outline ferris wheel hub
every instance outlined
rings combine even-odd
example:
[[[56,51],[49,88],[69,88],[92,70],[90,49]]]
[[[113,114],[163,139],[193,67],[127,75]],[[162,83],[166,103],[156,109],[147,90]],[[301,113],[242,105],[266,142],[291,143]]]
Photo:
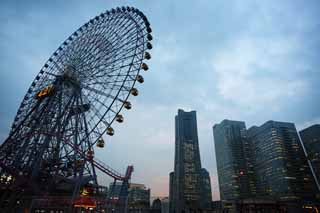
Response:
[[[76,69],[73,65],[67,65],[64,70],[64,71],[62,75],[62,80],[70,83],[77,86],[78,88],[80,85],[80,80],[79,75]]]

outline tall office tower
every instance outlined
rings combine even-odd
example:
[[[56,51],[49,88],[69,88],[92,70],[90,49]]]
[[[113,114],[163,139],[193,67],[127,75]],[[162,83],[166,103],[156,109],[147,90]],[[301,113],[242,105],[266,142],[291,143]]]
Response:
[[[252,127],[247,131],[253,152],[253,162],[255,170],[256,182],[256,197],[286,201],[291,200],[295,200],[299,201],[304,200],[312,200],[315,194],[314,191],[316,187],[305,156],[294,124],[290,123],[271,121],[269,121],[259,127]]]
[[[214,125],[213,129],[216,157],[220,195],[221,200],[239,200],[247,198],[251,195],[251,191],[255,192],[253,170],[250,159],[250,154],[248,141],[246,137],[246,127],[244,122],[228,120],[224,120],[219,124]]]
[[[318,183],[319,184],[320,184],[320,124],[317,124],[300,131],[300,135],[306,151],[309,160],[314,172],[315,177]],[[319,189],[319,185],[318,186]]]
[[[211,205],[211,199],[207,197],[207,193],[203,193],[204,191],[202,185],[204,179],[207,179],[207,174],[204,175],[201,165],[197,130],[196,111],[185,112],[179,108],[178,114],[175,118],[175,153],[174,172],[170,172],[170,209],[171,213],[192,212],[200,209],[207,209]],[[205,202],[210,200],[210,202]],[[202,177],[206,176],[206,178]]]

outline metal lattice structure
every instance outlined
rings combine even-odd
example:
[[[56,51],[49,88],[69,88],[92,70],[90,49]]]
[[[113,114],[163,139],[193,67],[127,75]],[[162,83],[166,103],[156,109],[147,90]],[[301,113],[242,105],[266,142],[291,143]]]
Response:
[[[18,110],[9,135],[0,148],[0,161],[2,190],[4,186],[17,190],[24,187],[29,190],[31,194],[39,194],[41,190],[50,193],[56,190],[59,181],[75,181],[74,194],[78,192],[83,181],[97,184],[96,168],[100,170],[117,180],[128,181],[134,168],[129,166],[126,174],[122,175],[94,158],[94,149],[98,147],[102,148],[104,144],[103,134],[113,135],[115,130],[111,127],[114,120],[121,123],[124,119],[120,112],[123,108],[131,109],[131,104],[128,100],[129,95],[138,96],[138,91],[135,87],[136,82],[143,83],[143,77],[139,74],[141,70],[149,70],[144,60],[149,60],[151,56],[147,49],[152,49],[151,42],[152,38],[150,25],[145,15],[137,9],[130,7],[123,7],[107,11],[92,19],[77,30],[54,52],[35,78],[27,92]]]

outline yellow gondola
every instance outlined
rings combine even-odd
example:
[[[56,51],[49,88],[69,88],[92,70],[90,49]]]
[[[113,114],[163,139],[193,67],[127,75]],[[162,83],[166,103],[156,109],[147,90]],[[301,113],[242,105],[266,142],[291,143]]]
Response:
[[[138,94],[138,90],[136,88],[132,88],[131,91],[130,91],[133,96],[137,96]]]
[[[132,106],[130,102],[129,101],[125,101],[124,104],[124,108],[128,109],[128,110],[132,108]]]
[[[50,85],[46,87],[41,90],[36,94],[36,98],[42,98],[50,96],[54,93],[54,89],[53,85]]]
[[[141,66],[142,69],[146,71],[149,69],[148,65],[146,63],[142,63]]]
[[[144,58],[148,60],[151,59],[151,54],[149,52],[145,52]]]
[[[88,152],[87,150],[87,156],[89,160],[92,160],[94,156],[94,151],[93,150],[89,150]]]
[[[107,130],[107,134],[111,136],[115,135],[114,134],[114,129],[112,127],[108,127]]]
[[[80,169],[84,164],[84,161],[82,160],[76,160],[75,162],[76,168]]]
[[[97,143],[97,147],[102,148],[103,148],[105,143],[103,139],[101,138],[100,138]]]
[[[116,121],[120,123],[122,123],[124,120],[123,116],[120,114],[119,113],[116,117]]]
[[[143,83],[144,82],[144,78],[140,75],[138,75],[137,78],[136,78],[139,83]]]

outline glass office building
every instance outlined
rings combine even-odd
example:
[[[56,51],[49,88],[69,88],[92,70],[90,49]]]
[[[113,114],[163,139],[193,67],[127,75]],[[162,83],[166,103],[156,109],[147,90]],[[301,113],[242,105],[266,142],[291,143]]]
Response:
[[[252,174],[250,162],[249,158],[250,154],[248,150],[248,142],[246,136],[246,127],[244,122],[238,121],[224,120],[219,124],[214,125],[213,130],[217,165],[220,195],[221,200],[237,200],[246,198],[250,196],[250,185],[254,188],[254,184],[251,179]]]
[[[294,124],[283,122],[269,121],[259,127],[253,127],[248,130],[248,136],[251,143],[253,154],[253,162],[255,170],[256,182],[257,197],[267,198],[271,198],[284,201],[289,200],[312,200],[314,197],[314,190],[315,184],[309,167],[300,141]]]
[[[320,124],[317,124],[300,131],[300,136],[304,145],[309,161],[313,169],[314,175],[318,182],[319,185],[320,183]],[[318,185],[318,190],[320,188]],[[319,190],[317,192],[319,195]],[[318,195],[318,199],[320,196]]]
[[[130,185],[128,191],[128,202],[129,212],[138,212],[140,213],[145,212],[149,212],[150,208],[150,189],[145,186],[144,184],[130,183]]]
[[[314,200],[316,186],[306,159],[297,131],[294,124],[283,122],[269,121],[259,127],[254,126],[247,130],[243,121],[235,121],[225,120],[213,127],[220,192],[221,200],[240,200],[252,198],[257,199],[284,201],[293,201]]]

